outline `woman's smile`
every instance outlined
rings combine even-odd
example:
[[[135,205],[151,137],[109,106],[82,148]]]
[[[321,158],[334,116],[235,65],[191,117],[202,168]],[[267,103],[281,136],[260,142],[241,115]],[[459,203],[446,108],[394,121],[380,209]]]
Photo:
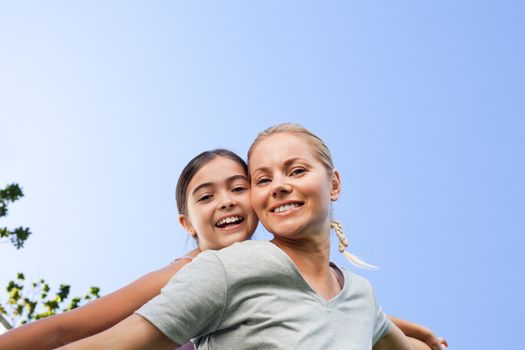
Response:
[[[283,216],[295,213],[297,211],[303,206],[304,202],[296,201],[288,201],[286,202],[278,204],[269,209],[271,210],[269,211],[279,216]]]
[[[292,237],[298,234],[302,236],[317,235],[329,229],[329,216],[332,198],[333,185],[339,182],[332,182],[332,176],[320,161],[310,145],[297,135],[286,133],[279,133],[263,139],[255,146],[251,155],[250,170],[252,186],[251,191],[252,204],[261,221],[267,229],[277,236],[282,235]]]

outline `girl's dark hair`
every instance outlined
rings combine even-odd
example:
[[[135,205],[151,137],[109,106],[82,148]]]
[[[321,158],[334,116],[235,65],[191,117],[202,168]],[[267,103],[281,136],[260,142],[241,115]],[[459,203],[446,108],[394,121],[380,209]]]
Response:
[[[238,155],[230,150],[222,149],[214,149],[212,150],[206,151],[199,154],[192,159],[188,163],[182,171],[179,177],[176,187],[176,201],[179,214],[187,214],[187,189],[190,182],[197,172],[206,164],[218,156],[228,158],[241,165],[246,174],[248,174],[248,168],[246,162]]]

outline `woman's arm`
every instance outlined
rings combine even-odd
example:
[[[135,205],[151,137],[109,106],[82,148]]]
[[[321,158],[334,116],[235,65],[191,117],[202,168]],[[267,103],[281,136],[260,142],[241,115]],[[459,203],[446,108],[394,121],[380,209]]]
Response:
[[[130,315],[148,301],[160,293],[160,289],[167,283],[169,279],[190,261],[185,259],[176,261],[161,269],[148,274],[126,286],[108,295],[93,301],[81,307],[59,315],[49,317],[14,329],[0,336],[0,349],[20,350],[51,349],[105,330],[116,324]]]
[[[442,346],[449,347],[445,339],[436,337],[432,331],[428,328],[424,326],[408,321],[397,318],[393,316],[388,316],[391,321],[408,337],[414,338],[423,342],[429,346],[431,350],[441,350]],[[414,344],[417,342],[413,342]]]
[[[97,349],[128,350],[140,350],[153,349],[164,350],[162,349],[171,350],[178,346],[168,338],[155,327],[145,319],[137,315],[132,315],[111,328],[99,334],[86,338],[74,343],[66,345],[58,350],[88,350]]]
[[[416,350],[411,344],[407,337],[405,336],[397,326],[393,325],[389,332],[385,335],[373,346],[373,350]]]

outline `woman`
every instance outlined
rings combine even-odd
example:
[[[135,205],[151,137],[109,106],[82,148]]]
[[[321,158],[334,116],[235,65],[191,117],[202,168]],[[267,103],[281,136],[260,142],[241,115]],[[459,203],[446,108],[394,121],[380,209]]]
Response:
[[[280,331],[291,332],[293,342],[304,344],[331,341],[324,339],[305,339],[304,336],[316,338],[316,332],[298,331],[298,326],[326,326],[326,317],[320,317],[321,325],[311,314],[305,324],[305,306],[312,297],[318,300],[317,308],[338,302],[333,301],[341,298],[344,305],[350,298],[346,280],[352,278],[354,286],[359,286],[367,306],[374,300],[369,285],[364,279],[344,273],[335,266],[328,264],[329,232],[330,223],[329,214],[330,201],[338,198],[340,186],[339,175],[330,165],[332,159],[320,157],[318,148],[299,131],[282,130],[272,135],[265,135],[256,141],[250,151],[251,158],[250,169],[254,189],[253,204],[263,223],[276,236],[272,242],[246,242],[218,252],[204,253],[180,273],[182,277],[172,279],[164,294],[138,311],[143,317],[135,315],[101,335],[77,344],[80,348],[100,346],[107,340],[106,346],[118,346],[138,348],[155,346],[172,348],[173,344],[155,327],[144,319],[147,318],[179,344],[192,336],[203,335],[198,345],[214,344],[218,347],[232,346],[228,339],[257,347],[270,343],[286,347],[279,335]],[[233,211],[238,207],[236,201],[206,189],[214,186],[206,183],[197,186],[191,193],[188,203],[191,209],[187,218],[180,221],[190,233],[199,231],[195,224],[210,225],[223,229],[223,225],[242,225],[244,218]],[[363,344],[373,341],[369,331],[373,325],[378,349],[386,346],[408,348],[407,344],[396,327],[391,326],[378,307],[374,306],[373,312],[351,320],[370,324],[366,331],[361,333]],[[295,144],[301,144],[303,159],[308,158],[311,171],[304,167],[298,167],[287,174],[283,169],[295,161],[294,150],[286,151]],[[299,304],[291,314],[284,313],[282,308],[275,309],[276,305],[293,307],[295,299],[282,298],[288,292],[289,297],[306,297],[305,304]],[[230,287],[224,275],[227,266],[235,274]],[[285,287],[280,294],[268,289],[269,286]],[[295,188],[300,198],[285,199]],[[257,259],[266,262],[255,276],[253,269],[259,269]],[[272,146],[276,140],[282,143],[281,153]],[[276,298],[273,303],[265,303],[265,298]],[[289,289],[290,277],[297,285]],[[169,323],[175,319],[175,334]],[[230,178],[245,176],[240,171]],[[249,299],[242,299],[243,292],[248,292]],[[179,304],[171,305],[174,297]],[[286,279],[278,283],[279,275]],[[269,153],[275,158],[265,158]],[[213,286],[210,292],[205,286]],[[340,313],[336,307],[334,314]],[[284,201],[275,200],[282,197]]]

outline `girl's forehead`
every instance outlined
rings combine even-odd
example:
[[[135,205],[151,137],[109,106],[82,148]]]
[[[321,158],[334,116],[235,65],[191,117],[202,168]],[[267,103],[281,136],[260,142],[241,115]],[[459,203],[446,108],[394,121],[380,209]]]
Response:
[[[229,158],[221,156],[218,156],[211,160],[200,168],[195,174],[189,184],[189,188],[194,187],[204,182],[209,183],[222,182],[231,177],[240,175],[245,177],[247,176],[242,165],[235,161]]]
[[[200,168],[196,174],[203,172],[203,173],[208,172],[208,173],[217,169],[225,169],[233,171],[237,171],[240,169],[243,173],[243,166],[236,161],[230,158],[223,156],[216,156],[215,158],[209,161],[204,165]]]

